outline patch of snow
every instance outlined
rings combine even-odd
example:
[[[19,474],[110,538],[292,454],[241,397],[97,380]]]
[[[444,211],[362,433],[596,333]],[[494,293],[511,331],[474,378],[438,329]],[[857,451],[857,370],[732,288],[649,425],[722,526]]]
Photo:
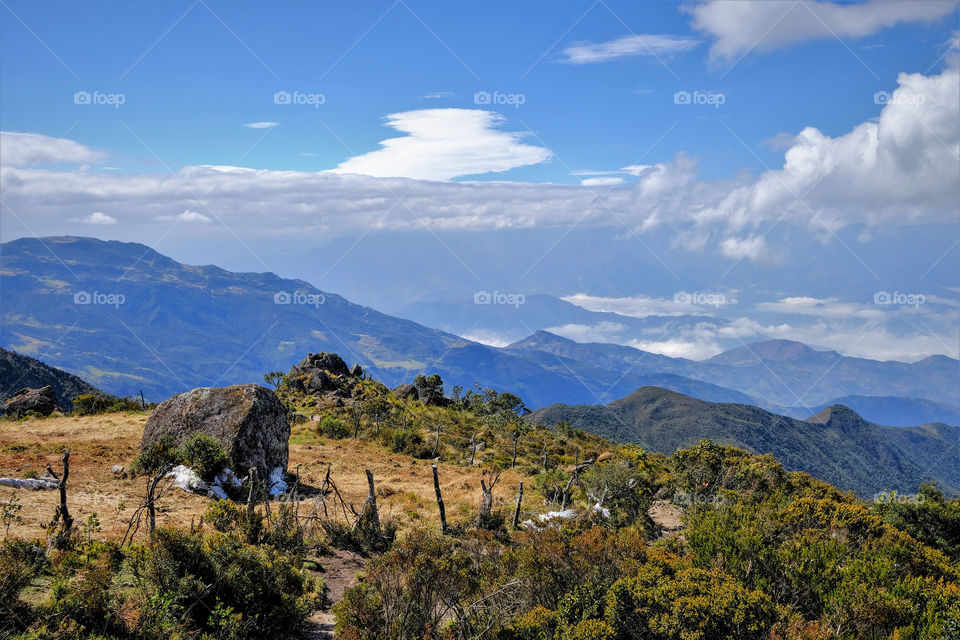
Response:
[[[554,511],[539,515],[539,520],[542,522],[547,522],[555,518],[570,519],[574,518],[578,515],[575,509],[568,509],[561,511]]]
[[[193,493],[207,493],[209,488],[192,469],[183,465],[178,465],[169,471],[165,477],[173,477],[172,485],[184,490]]]
[[[33,490],[53,490],[59,488],[59,481],[35,478],[31,479],[0,478],[0,486],[4,486],[16,488],[27,488]]]
[[[277,495],[283,493],[288,489],[288,485],[283,479],[284,475],[284,471],[283,467],[279,466],[272,471],[268,480],[269,488],[269,495]]]
[[[611,517],[610,510],[606,508],[604,508],[599,504],[594,505],[592,509],[596,512],[601,514],[604,518],[608,519]]]

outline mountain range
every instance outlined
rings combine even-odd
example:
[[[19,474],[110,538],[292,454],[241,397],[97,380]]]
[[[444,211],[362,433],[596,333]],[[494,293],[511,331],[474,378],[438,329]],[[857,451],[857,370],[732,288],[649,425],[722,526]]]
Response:
[[[214,266],[184,265],[141,244],[76,237],[23,238],[0,245],[0,297],[3,303],[0,344],[70,371],[116,395],[132,395],[141,391],[152,401],[193,387],[259,381],[267,370],[286,370],[307,352],[334,351],[361,365],[389,385],[408,382],[418,373],[439,373],[447,385],[489,386],[521,395],[532,408],[558,403],[587,404],[610,402],[643,386],[655,385],[709,401],[755,405],[782,412],[804,412],[846,396],[892,397],[907,402],[926,401],[946,412],[959,405],[958,360],[938,355],[913,363],[885,362],[849,357],[781,339],[745,345],[704,361],[668,357],[617,344],[579,343],[541,330],[504,347],[494,347],[362,306],[300,280],[285,279],[271,273],[237,273]],[[566,317],[575,317],[578,307],[563,301]]]
[[[607,405],[576,405],[556,404],[533,412],[529,417],[534,423],[551,426],[561,421],[616,441],[637,444],[649,450],[669,454],[680,448],[693,446],[702,438],[774,455],[788,470],[803,471],[865,496],[889,489],[911,494],[922,482],[936,482],[940,489],[953,494],[960,493],[960,428],[937,423],[905,428],[881,426],[867,421],[846,406],[834,405],[803,421],[765,411],[757,407],[740,404],[706,402],[661,388],[645,387]]]
[[[61,410],[69,411],[73,410],[73,400],[77,395],[88,394],[104,395],[102,392],[79,377],[66,372],[29,357],[0,348],[0,407],[19,390],[26,387],[40,388],[48,385],[52,387]]]

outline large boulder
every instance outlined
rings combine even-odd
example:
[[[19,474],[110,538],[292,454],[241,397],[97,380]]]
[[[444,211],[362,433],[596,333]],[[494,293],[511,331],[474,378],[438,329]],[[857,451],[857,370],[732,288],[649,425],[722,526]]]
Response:
[[[290,428],[285,409],[274,392],[264,387],[250,384],[218,388],[199,388],[175,395],[159,404],[147,421],[141,444],[142,448],[168,434],[179,445],[194,434],[203,433],[215,438],[228,453],[232,470],[239,476],[246,475],[250,468],[256,468],[260,479],[275,477],[285,472],[288,464]]]
[[[403,384],[393,389],[394,396],[399,399],[411,399],[415,400],[419,399],[419,393],[416,387],[410,384]]]
[[[46,416],[58,409],[58,402],[52,386],[48,385],[37,389],[31,388],[23,388],[16,392],[11,399],[7,401],[5,408],[7,414],[19,417],[31,411],[39,415]]]
[[[310,377],[307,387],[311,392],[323,392],[336,390],[337,386],[326,372],[322,370],[319,370]]]
[[[313,373],[317,371],[325,371],[336,376],[344,376],[349,375],[349,370],[345,362],[340,356],[335,353],[311,353],[295,367],[302,374]]]

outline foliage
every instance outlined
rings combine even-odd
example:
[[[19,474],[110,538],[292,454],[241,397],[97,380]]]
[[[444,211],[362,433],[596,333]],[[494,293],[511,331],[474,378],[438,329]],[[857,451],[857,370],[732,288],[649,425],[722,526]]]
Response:
[[[334,439],[342,439],[347,437],[351,434],[349,430],[340,419],[332,415],[327,415],[322,420],[318,428],[319,432],[328,437]]]
[[[211,481],[227,466],[229,458],[228,454],[216,439],[206,434],[199,433],[193,435],[184,442],[180,449],[180,455],[184,463],[200,476],[204,481]]]
[[[955,561],[960,561],[960,499],[946,500],[943,494],[930,484],[920,485],[918,495],[902,497],[895,494],[880,498],[874,506],[874,512],[881,516],[887,523],[909,534],[915,539],[933,548],[940,550]]]
[[[73,401],[74,405],[74,411],[77,415],[81,416],[128,411],[137,411],[141,409],[140,403],[135,400],[127,398],[118,398],[110,395],[99,393],[87,393],[76,396]]]

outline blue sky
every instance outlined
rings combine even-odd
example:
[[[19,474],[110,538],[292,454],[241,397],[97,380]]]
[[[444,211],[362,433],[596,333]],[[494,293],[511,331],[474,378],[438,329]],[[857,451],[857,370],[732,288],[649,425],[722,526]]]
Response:
[[[935,353],[957,354],[960,323],[960,123],[959,0],[760,0],[666,2],[456,3],[444,2],[284,3],[282,7],[201,0],[160,3],[42,3],[2,0],[0,12],[0,182],[4,189],[0,230],[4,240],[26,235],[88,235],[145,243],[182,261],[296,275],[357,300],[410,309],[400,278],[417,279],[407,268],[367,270],[364,251],[390,254],[391,243],[411,243],[436,287],[427,293],[450,302],[468,300],[480,289],[563,296],[594,311],[625,310],[638,317],[669,311],[677,294],[707,288],[739,302],[734,308],[698,310],[717,322],[695,336],[614,337],[600,326],[576,327],[568,335],[627,343],[673,355],[708,356],[732,342],[782,336],[866,356],[912,359]],[[875,306],[875,294],[890,290],[924,295],[926,307]],[[564,251],[581,256],[583,274],[571,274],[557,263]]]
[[[759,170],[779,164],[782,150],[762,143],[782,133],[795,133],[809,125],[835,136],[880,113],[872,94],[894,88],[898,72],[927,72],[942,55],[956,23],[955,11],[931,22],[903,22],[861,38],[820,38],[760,54],[710,59],[711,36],[690,26],[691,15],[672,2],[555,3],[547,12],[541,3],[411,3],[293,4],[283,11],[233,3],[98,3],[92,5],[10,2],[3,11],[2,112],[4,129],[65,137],[112,152],[111,163],[124,170],[142,170],[158,164],[154,154],[169,166],[207,164],[308,171],[330,169],[355,154],[375,150],[380,141],[397,134],[383,124],[386,114],[438,107],[475,108],[474,93],[484,91],[522,95],[522,106],[493,105],[504,117],[503,130],[532,132],[524,141],[553,151],[550,161],[473,177],[575,183],[572,171],[617,169],[637,162],[669,161],[678,150],[697,155],[703,178],[728,178],[741,169]],[[564,51],[579,44],[608,42],[633,34],[658,34],[694,40],[690,49],[676,54],[638,55],[589,64],[566,64]],[[121,108],[78,109],[71,100],[77,90],[124,94]],[[677,108],[672,95],[679,90],[723,93],[723,105]],[[326,101],[317,108],[273,104],[273,93],[280,90],[322,94]],[[276,122],[275,130],[245,129],[243,123]]]

